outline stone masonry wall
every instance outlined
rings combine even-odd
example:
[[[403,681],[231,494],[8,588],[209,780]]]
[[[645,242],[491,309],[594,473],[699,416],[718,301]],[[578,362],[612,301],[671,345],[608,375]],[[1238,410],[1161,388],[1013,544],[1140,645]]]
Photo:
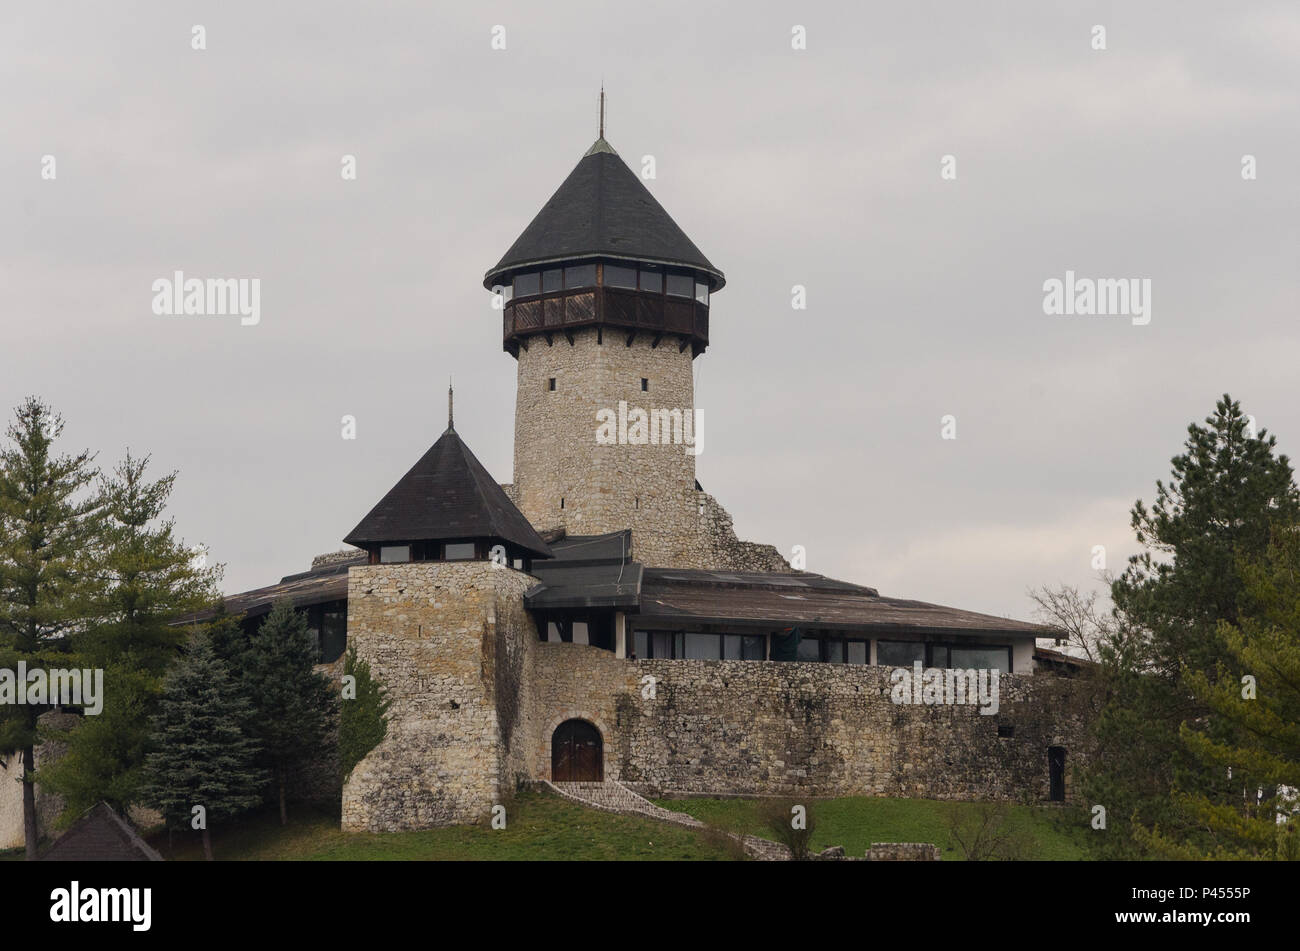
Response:
[[[770,545],[739,540],[734,530],[732,517],[713,496],[700,490],[699,495],[700,514],[699,525],[702,546],[708,554],[705,567],[718,570],[787,572],[791,570],[789,564],[774,546]]]
[[[343,826],[344,830],[393,831],[478,822],[514,787],[512,741],[520,729],[517,700],[528,642],[537,636],[522,607],[522,593],[537,582],[528,575],[486,562],[444,563],[430,562],[353,567],[349,572],[348,617],[349,640],[385,686],[392,701],[386,738],[354,768],[343,789]]]
[[[617,414],[620,401],[649,413],[658,409],[676,410],[687,416],[694,411],[693,361],[689,348],[683,353],[671,339],[654,346],[652,335],[640,336],[628,347],[624,333],[598,334],[594,327],[574,332],[572,345],[562,333],[553,334],[551,346],[538,336],[519,354],[515,427],[514,481],[502,486],[531,523],[540,529],[565,528],[569,534],[598,534],[632,528],[634,558],[651,566],[744,570],[789,570],[785,561],[773,547],[738,541],[730,517],[711,495],[695,490],[695,456],[677,443],[604,445],[597,443],[598,412],[607,409]]]
[[[741,661],[619,660],[599,649],[570,644],[539,644],[532,682],[532,701],[537,712],[534,769],[538,778],[549,778],[549,744],[556,725],[571,716],[595,723],[605,740],[605,774],[648,794],[867,795],[949,799],[1046,799],[1048,791],[1047,747],[1067,747],[1067,796],[1069,756],[1081,750],[1086,704],[1074,692],[1085,686],[1057,677],[1005,675],[1000,680],[1000,712],[982,716],[974,706],[898,705],[890,699],[889,667]],[[656,678],[656,699],[641,697],[642,677]],[[1012,728],[1013,736],[999,736],[999,725]]]
[[[544,337],[534,337],[518,357],[513,497],[533,526],[564,527],[571,534],[596,534],[632,528],[634,556],[645,564],[676,567],[704,567],[706,559],[699,540],[694,457],[683,444],[603,445],[597,444],[598,410],[618,411],[619,400],[647,411],[666,409],[688,414],[695,410],[691,349],[680,352],[676,343],[666,339],[653,348],[651,335],[641,335],[628,347],[625,334],[606,332],[599,343],[595,327],[573,332],[573,345],[559,332],[548,347]],[[556,379],[556,390],[548,389],[551,378]],[[642,392],[641,379],[648,380],[648,389]]]

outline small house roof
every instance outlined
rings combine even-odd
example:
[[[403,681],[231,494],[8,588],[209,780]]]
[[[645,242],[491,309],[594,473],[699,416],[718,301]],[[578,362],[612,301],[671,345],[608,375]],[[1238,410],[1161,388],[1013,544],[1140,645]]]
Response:
[[[40,857],[40,861],[163,861],[162,856],[142,839],[133,827],[108,805],[101,801],[89,809],[52,843]]]
[[[344,539],[345,543],[361,547],[388,542],[439,541],[473,538],[491,538],[508,542],[546,559],[553,555],[549,547],[461,439],[451,426]]]

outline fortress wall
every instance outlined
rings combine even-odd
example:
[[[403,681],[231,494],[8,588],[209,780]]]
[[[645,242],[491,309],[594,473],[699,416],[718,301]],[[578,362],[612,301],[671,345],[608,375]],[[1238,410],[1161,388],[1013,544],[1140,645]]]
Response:
[[[897,705],[890,700],[890,668],[773,662],[640,660],[591,663],[594,649],[564,650],[574,645],[541,645],[533,690],[538,705],[593,720],[605,735],[605,773],[648,793],[748,795],[804,794],[816,796],[869,795],[947,799],[1047,799],[1048,791],[1047,747],[1067,747],[1067,796],[1069,766],[1082,749],[1085,708],[1081,683],[1057,677],[1006,675],[1000,679],[1000,713],[982,716],[974,706]],[[641,679],[648,674],[656,678],[656,698],[642,697]],[[550,734],[542,724],[539,746],[549,750]],[[1014,736],[999,737],[998,725],[1014,727]]]
[[[515,706],[508,701],[498,711],[498,692],[515,692],[524,667],[523,649],[529,633],[522,628],[522,593],[537,582],[528,575],[487,562],[419,563],[353,567],[349,572],[348,623],[350,641],[387,689],[392,701],[386,738],[355,767],[343,789],[343,826],[344,830],[391,831],[477,822],[514,787],[504,772],[511,760],[509,740],[521,727]],[[519,652],[498,651],[513,637]],[[498,623],[516,627],[499,636]],[[497,610],[505,602],[517,606],[506,612]]]

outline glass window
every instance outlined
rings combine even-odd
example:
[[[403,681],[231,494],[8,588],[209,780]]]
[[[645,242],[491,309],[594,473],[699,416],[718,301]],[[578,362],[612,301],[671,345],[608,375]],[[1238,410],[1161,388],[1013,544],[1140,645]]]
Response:
[[[564,268],[564,282],[566,288],[579,288],[596,286],[596,268],[594,263],[568,267]]]
[[[663,293],[663,274],[662,270],[655,268],[643,266],[640,270],[639,286],[643,290],[655,293]]]
[[[574,621],[572,624],[572,642],[578,644],[589,644],[588,625],[586,621]]]
[[[735,634],[727,634],[723,636],[723,659],[728,660],[736,660],[743,659],[742,636]]]
[[[667,293],[670,295],[691,298],[694,291],[694,280],[692,275],[669,273],[667,283]]]
[[[650,657],[649,642],[649,632],[639,630],[634,632],[633,639],[633,650],[637,658],[646,658]]]
[[[693,632],[686,632],[684,636],[685,644],[684,657],[688,659],[719,659],[720,655],[719,635]]]
[[[542,277],[542,292],[547,293],[557,291],[562,289],[563,285],[563,269],[556,268],[544,271]]]
[[[821,661],[820,647],[821,643],[820,638],[804,634],[798,645],[796,657],[797,661],[806,662]]]
[[[847,649],[847,662],[850,664],[867,664],[869,659],[869,642],[865,641],[849,641],[846,643]]]
[[[540,292],[540,278],[539,273],[533,273],[516,275],[513,282],[514,296],[526,296],[535,295]]]
[[[320,663],[332,663],[340,657],[346,648],[346,634],[347,626],[346,611],[340,607],[323,611],[320,645],[321,652]]]
[[[950,649],[951,666],[960,669],[996,669],[1004,673],[1010,671],[1010,649],[1005,647],[954,647]]]
[[[765,637],[760,635],[758,636],[744,636],[742,642],[742,659],[749,660],[765,660]]]
[[[901,667],[911,667],[917,659],[925,663],[925,646],[922,642],[908,641],[893,641],[879,640],[877,644],[877,664],[882,666]]]
[[[698,302],[707,306],[709,302],[709,284],[697,281],[695,284],[695,300]]]
[[[655,631],[652,635],[651,644],[652,652],[650,656],[656,658],[670,658],[673,656],[672,651],[672,635],[668,632]]]
[[[827,639],[825,642],[824,656],[826,661],[832,663],[845,663],[844,658],[845,654],[843,641],[839,639]]]
[[[950,666],[949,661],[949,651],[947,647],[942,645],[931,645],[930,650],[930,659],[929,666],[939,668],[946,668]]]
[[[381,563],[398,563],[410,561],[410,546],[381,546],[380,553],[380,559]]]
[[[604,282],[605,286],[635,289],[637,285],[636,280],[636,268],[607,264],[604,267]]]
[[[464,543],[446,543],[444,551],[444,556],[445,560],[472,560],[475,556],[475,544],[472,542]]]

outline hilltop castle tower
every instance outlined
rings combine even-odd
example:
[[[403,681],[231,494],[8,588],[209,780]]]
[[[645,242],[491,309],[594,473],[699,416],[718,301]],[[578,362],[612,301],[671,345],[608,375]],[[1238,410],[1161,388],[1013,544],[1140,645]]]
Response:
[[[530,522],[541,529],[563,528],[569,535],[593,535],[632,529],[633,556],[644,564],[675,567],[721,567],[709,540],[718,517],[730,521],[697,486],[694,448],[701,426],[695,411],[693,360],[707,348],[710,296],[723,287],[726,278],[697,248],[601,135],[498,263],[484,277],[484,286],[500,294],[504,302],[503,348],[518,360],[513,499]]]

